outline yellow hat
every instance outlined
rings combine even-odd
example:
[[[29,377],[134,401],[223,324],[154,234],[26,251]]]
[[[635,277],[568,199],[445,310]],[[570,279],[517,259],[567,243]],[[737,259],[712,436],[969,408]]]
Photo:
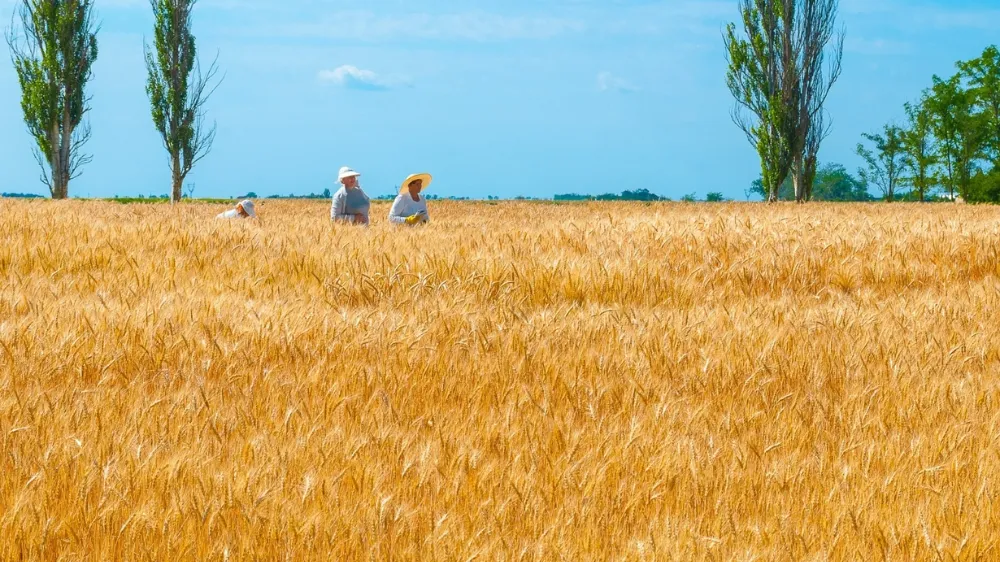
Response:
[[[413,174],[407,177],[403,182],[401,186],[401,192],[408,192],[408,185],[412,182],[416,180],[422,180],[423,184],[421,190],[421,191],[425,189],[429,186],[432,181],[432,176],[427,173],[420,173],[416,174]]]

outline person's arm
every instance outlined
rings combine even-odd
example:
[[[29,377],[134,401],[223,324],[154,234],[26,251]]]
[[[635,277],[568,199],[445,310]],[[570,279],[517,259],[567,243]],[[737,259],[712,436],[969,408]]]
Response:
[[[338,220],[350,222],[353,222],[355,218],[354,215],[346,213],[346,200],[347,196],[346,192],[342,190],[338,190],[333,197],[331,211],[331,220],[337,221]]]
[[[405,214],[405,203],[402,197],[397,197],[392,205],[389,216],[389,222],[396,224],[405,224],[407,217]]]

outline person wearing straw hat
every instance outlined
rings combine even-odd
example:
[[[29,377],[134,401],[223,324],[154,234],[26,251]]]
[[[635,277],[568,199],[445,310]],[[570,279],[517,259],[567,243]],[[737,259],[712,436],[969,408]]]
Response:
[[[425,173],[411,175],[404,180],[402,187],[391,208],[389,218],[390,222],[397,224],[415,225],[428,222],[429,218],[427,209],[426,198],[420,194],[432,181],[432,175]]]
[[[338,179],[342,186],[332,197],[331,220],[367,225],[369,221],[370,199],[364,192],[358,182],[359,173],[346,166],[340,169]]]
[[[237,204],[235,208],[217,215],[217,219],[257,218],[254,203],[250,200],[244,200]]]

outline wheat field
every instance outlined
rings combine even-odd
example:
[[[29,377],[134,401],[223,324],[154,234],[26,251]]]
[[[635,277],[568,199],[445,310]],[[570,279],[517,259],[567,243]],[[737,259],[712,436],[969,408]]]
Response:
[[[216,222],[217,205],[124,205],[97,202],[0,201],[0,560],[987,560],[1000,558],[1000,343],[996,339],[1000,298],[1000,212],[992,207],[937,205],[574,204],[433,202],[427,228],[399,229],[385,224],[386,204],[375,204],[370,229],[330,224],[328,203],[265,201],[258,222]]]

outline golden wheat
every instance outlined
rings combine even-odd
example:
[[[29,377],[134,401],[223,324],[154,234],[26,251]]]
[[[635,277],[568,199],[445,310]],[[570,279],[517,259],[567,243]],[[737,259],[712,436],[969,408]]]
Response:
[[[326,203],[263,202],[260,223],[214,221],[215,207],[0,201],[0,558],[7,560],[835,560],[996,559],[1000,516],[1000,344],[996,338],[1000,305],[1000,215],[991,207],[892,205],[777,205],[435,203],[428,228],[400,229],[384,224],[385,204],[375,204],[371,229],[330,225]]]

